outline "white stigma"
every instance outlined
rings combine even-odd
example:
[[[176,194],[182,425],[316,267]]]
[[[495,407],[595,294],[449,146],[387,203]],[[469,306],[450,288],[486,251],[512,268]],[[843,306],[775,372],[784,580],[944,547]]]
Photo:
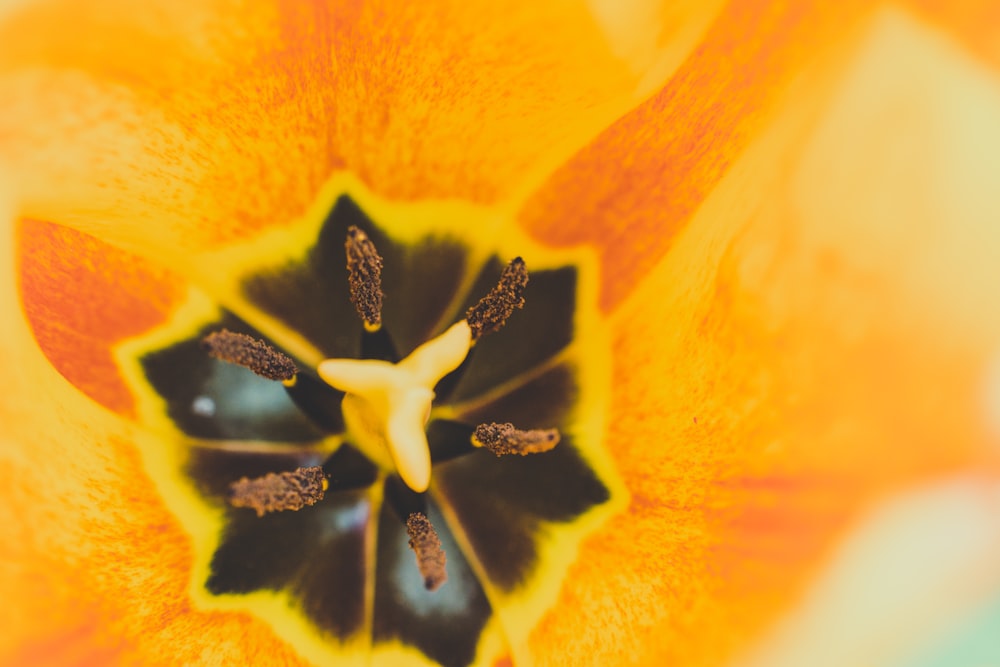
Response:
[[[443,377],[458,367],[465,359],[472,344],[472,332],[467,322],[462,320],[437,337],[423,344],[397,364],[379,360],[327,359],[318,365],[317,372],[324,381],[346,394],[342,406],[346,424],[354,442],[374,461],[385,468],[395,470],[409,487],[416,492],[425,492],[429,486],[431,473],[431,458],[424,428],[435,396],[433,388]]]

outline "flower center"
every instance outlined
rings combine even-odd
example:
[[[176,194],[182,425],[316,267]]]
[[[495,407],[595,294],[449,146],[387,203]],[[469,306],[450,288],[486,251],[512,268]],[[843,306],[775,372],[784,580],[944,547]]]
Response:
[[[145,414],[179,434],[151,446],[144,456],[163,496],[195,537],[194,594],[205,608],[249,609],[319,664],[336,662],[352,651],[373,651],[389,664],[404,651],[418,651],[439,664],[491,663],[523,640],[534,621],[551,606],[581,540],[622,504],[624,496],[600,443],[607,382],[607,344],[595,307],[596,284],[587,255],[550,256],[524,236],[499,243],[507,258],[522,250],[532,263],[531,284],[520,297],[527,275],[520,260],[502,265],[494,241],[481,239],[475,211],[461,210],[453,224],[436,208],[431,215],[373,205],[394,235],[370,220],[344,196],[300,227],[232,254],[241,262],[227,289],[212,285],[223,306],[198,306],[123,351],[138,361],[135,386]]]
[[[328,359],[319,364],[317,371],[324,381],[346,394],[342,404],[345,421],[355,443],[374,461],[385,469],[394,470],[413,491],[424,492],[428,488],[431,472],[431,455],[424,430],[435,394],[433,389],[442,379],[461,365],[477,339],[502,328],[515,309],[524,306],[522,292],[529,279],[524,262],[519,256],[506,267],[497,286],[466,314],[466,320],[456,323],[439,336],[417,348],[397,364],[376,360]],[[368,331],[377,331],[381,325],[381,291],[380,280],[382,260],[373,244],[361,230],[351,226],[345,243],[352,299]]]
[[[413,492],[422,493],[428,489],[431,476],[431,454],[424,428],[430,416],[435,386],[462,364],[478,338],[501,329],[515,309],[524,306],[522,292],[529,279],[524,261],[518,256],[507,265],[497,286],[466,313],[466,320],[455,323],[442,334],[421,345],[398,363],[377,359],[326,359],[317,366],[317,373],[327,384],[344,393],[342,404],[343,417],[353,443],[384,470],[397,473]],[[345,244],[351,299],[368,332],[375,333],[381,329],[381,274],[383,260],[366,234],[355,226],[350,226]],[[295,389],[297,369],[292,360],[263,342],[242,334],[224,331],[210,334],[202,340],[206,351],[216,358],[242,366],[265,378],[283,381],[289,389]],[[268,510],[301,509],[304,503],[298,502],[292,506],[271,503]],[[261,488],[271,489],[273,473],[261,480]],[[498,455],[515,452],[501,447],[491,449]],[[521,454],[542,452],[548,449],[522,449]],[[473,444],[482,446],[474,437]]]

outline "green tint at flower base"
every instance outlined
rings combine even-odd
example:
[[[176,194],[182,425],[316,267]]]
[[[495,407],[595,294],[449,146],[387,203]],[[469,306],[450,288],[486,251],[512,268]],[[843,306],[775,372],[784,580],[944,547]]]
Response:
[[[595,307],[596,281],[591,257],[580,253],[553,253],[524,238],[491,238],[499,222],[480,210],[440,203],[397,207],[376,200],[353,183],[333,182],[310,215],[288,229],[200,261],[192,271],[208,296],[195,294],[168,325],[121,346],[117,356],[140,401],[139,414],[163,433],[160,443],[146,446],[145,461],[160,491],[185,524],[197,547],[190,592],[206,608],[247,609],[263,618],[314,662],[367,661],[371,652],[388,659],[449,665],[491,664],[518,647],[554,599],[581,540],[625,504],[625,493],[602,446],[609,368],[607,337]],[[323,358],[399,360],[452,325],[495,284],[507,259],[523,255],[531,273],[523,309],[516,311],[502,330],[478,340],[463,363],[436,384],[426,432],[433,464],[427,493],[415,493],[393,470],[367,457],[340,412],[342,393],[320,381],[314,369]],[[264,515],[227,505],[230,483],[301,466],[321,466],[330,483],[324,499],[312,507]],[[224,328],[265,339],[296,359],[300,368],[294,390],[208,356],[199,344],[204,335]],[[383,328],[368,332],[350,302],[343,244],[351,225],[365,231],[383,256]],[[539,455],[498,457],[470,443],[476,424],[508,421],[523,429],[557,428],[563,437],[556,449]],[[417,510],[429,516],[447,554],[448,581],[437,591],[427,591],[407,543],[406,517]]]

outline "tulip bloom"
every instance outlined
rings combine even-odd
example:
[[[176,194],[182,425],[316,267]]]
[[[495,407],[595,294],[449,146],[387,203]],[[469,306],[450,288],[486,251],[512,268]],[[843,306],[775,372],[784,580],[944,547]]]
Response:
[[[2,526],[0,664],[467,664],[892,665],[972,653],[996,623],[975,614],[1000,598],[1000,316],[992,305],[1000,278],[1000,60],[993,3],[900,2],[488,3],[371,1],[301,4],[25,2],[0,10],[0,310]],[[226,328],[265,340],[297,369],[270,381],[206,354],[201,341]],[[355,313],[350,238],[359,231],[378,248],[384,301],[378,314]],[[499,458],[478,446],[510,421],[550,451]],[[479,298],[503,292],[498,322],[476,323]],[[523,256],[528,284],[504,271]]]

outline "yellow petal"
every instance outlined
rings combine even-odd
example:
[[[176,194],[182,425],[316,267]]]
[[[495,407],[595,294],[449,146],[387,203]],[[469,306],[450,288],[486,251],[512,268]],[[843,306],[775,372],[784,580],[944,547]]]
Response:
[[[830,53],[868,4],[860,1],[824,2],[820,0],[806,3],[734,2],[725,7],[696,49],[655,96],[611,126],[555,172],[526,203],[518,215],[521,225],[534,237],[554,247],[590,243],[599,251],[604,268],[601,298],[602,310],[612,310],[667,252],[701,204],[760,129],[772,122],[780,100],[804,63]]]
[[[956,132],[997,118],[993,81],[907,21],[878,22],[829,112],[813,123],[829,86],[828,73],[789,92],[802,54],[828,51],[826,40],[852,21],[852,9],[798,15],[759,9],[743,34],[745,15],[735,6],[684,71],[660,96],[613,128],[558,176],[521,218],[555,245],[589,239],[604,245],[605,310],[615,311],[617,364],[610,438],[633,493],[631,512],[591,540],[557,611],[537,632],[532,647],[542,659],[608,663],[620,658],[693,664],[718,662],[777,615],[829,554],[835,541],[875,498],[924,476],[982,460],[985,435],[978,391],[986,362],[996,354],[997,324],[982,307],[996,282],[991,229],[997,212],[982,193],[996,171],[994,134]],[[131,442],[143,436],[82,399],[46,366],[19,319],[1,362],[15,377],[8,383],[18,397],[5,406],[4,423],[13,423],[4,481],[18,511],[1,518],[21,535],[3,562],[17,563],[7,581],[17,597],[77,601],[77,610],[51,634],[96,643],[101,632],[139,637],[148,661],[244,663],[248,654],[295,660],[261,623],[237,614],[191,612],[178,573],[188,567],[187,538],[149,492]],[[109,88],[122,97],[75,98],[76,91],[108,92],[85,75],[46,71],[6,79],[58,104],[54,127],[65,128],[91,109],[114,114],[83,120],[99,131],[66,140],[82,152],[63,161],[53,146],[26,161],[28,211],[56,215],[129,244],[160,240],[174,249],[217,243],[292,217],[320,176],[230,175],[224,165],[255,165],[287,142],[297,156],[319,156],[317,174],[336,162],[319,147],[296,145],[294,133],[270,134],[243,164],[226,136],[206,130],[225,115],[226,94],[212,123],[197,116],[208,107],[192,103],[180,121],[160,122],[169,105],[141,106],[120,80]],[[356,171],[390,196],[407,196],[429,182],[427,150],[419,140],[404,145],[388,164],[417,164],[398,173],[355,156]],[[445,158],[438,196],[500,197],[510,174],[489,159],[463,175]],[[120,116],[157,128],[137,142],[146,162],[124,162],[131,172],[94,160],[106,135],[121,149]],[[170,84],[151,93],[180,93],[176,73],[202,60],[136,61]],[[72,44],[63,59],[111,64],[114,39],[89,54]],[[368,149],[372,138],[395,138],[385,114],[356,120],[379,128],[354,143]],[[617,177],[627,188],[582,179],[583,173],[603,173],[608,162],[624,165]],[[729,55],[747,34],[762,34],[746,61]],[[915,161],[896,157],[914,135],[929,149]],[[63,201],[50,200],[37,173],[65,183]],[[54,459],[69,462],[56,488],[41,474]],[[110,572],[109,580],[78,589],[79,572]],[[32,631],[23,617],[6,626],[31,647]],[[37,410],[57,404],[66,416],[47,424]],[[700,98],[691,86],[713,92],[689,114],[682,105]],[[165,26],[196,23],[206,15],[176,15]],[[30,45],[22,39],[10,53],[31,60]],[[210,86],[196,80],[184,94],[203,95]],[[561,231],[572,218],[589,236]],[[137,650],[111,637],[109,652]],[[48,137],[40,126],[19,147]],[[66,98],[45,84],[70,83]],[[576,196],[581,215],[561,207]],[[346,36],[365,42],[376,30]],[[53,10],[46,18],[57,24],[65,13]],[[186,131],[203,153],[188,150]],[[736,70],[707,71],[733,61]],[[212,50],[196,40],[189,51]],[[67,502],[88,512],[65,512]]]
[[[722,0],[589,0],[589,4],[612,48],[637,74],[641,74],[636,93],[642,96],[655,92],[702,38],[706,30],[725,4]]]
[[[182,663],[187,664],[247,664],[254,656],[267,655],[297,665],[299,657],[262,622],[241,613],[204,613],[192,610],[188,590],[192,554],[191,539],[164,505],[147,474],[135,443],[149,436],[126,420],[105,409],[80,392],[51,366],[33,339],[16,290],[13,217],[14,208],[5,196],[0,204],[0,310],[4,314],[0,344],[0,374],[5,392],[0,407],[0,517],[6,534],[0,549],[0,585],[8,601],[0,610],[0,664]]]
[[[586,1],[565,0],[555,3],[470,3],[452,0],[410,4],[388,0],[301,5],[281,2],[135,4],[113,0],[97,4],[55,0],[9,9],[0,26],[0,95],[7,101],[0,113],[4,155],[28,215],[72,225],[128,248],[182,260],[189,251],[217,246],[293,222],[306,213],[323,184],[338,170],[350,170],[375,193],[391,199],[459,198],[478,203],[496,203],[520,190],[537,164],[548,170],[638,100],[637,87],[655,65],[657,82],[689,50],[718,3],[686,3],[671,13],[680,42],[656,35],[651,55],[634,62],[616,52]]]
[[[783,614],[795,613],[795,601],[849,530],[878,500],[927,479],[972,465],[997,472],[1000,449],[989,429],[983,390],[1000,344],[1000,317],[992,306],[1000,274],[995,174],[1000,173],[1000,82],[945,39],[908,16],[885,11],[870,21],[841,67],[813,67],[780,100],[774,122],[756,135],[688,223],[677,231],[661,260],[615,313],[614,393],[607,440],[632,495],[630,509],[589,540],[562,593],[560,604],[536,630],[530,643],[540,663],[606,664],[624,655],[643,664],[713,665],[724,662]],[[632,217],[673,224],[656,191]],[[635,140],[640,155],[652,129]]]

